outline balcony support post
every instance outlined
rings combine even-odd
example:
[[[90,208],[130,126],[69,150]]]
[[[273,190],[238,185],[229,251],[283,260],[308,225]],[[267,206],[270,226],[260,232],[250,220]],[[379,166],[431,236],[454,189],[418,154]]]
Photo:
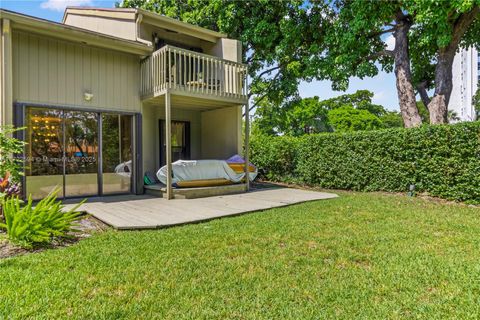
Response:
[[[172,199],[174,198],[173,194],[172,185],[172,162],[171,164],[172,159],[171,138],[171,97],[168,88],[165,94],[165,147],[167,172],[166,195],[168,200]]]
[[[249,136],[250,128],[249,107],[248,100],[247,103],[244,105],[245,109],[245,124],[244,145],[244,152],[245,166],[244,170],[245,170],[246,189],[247,193],[250,189],[249,170],[249,163],[250,165],[249,156]]]

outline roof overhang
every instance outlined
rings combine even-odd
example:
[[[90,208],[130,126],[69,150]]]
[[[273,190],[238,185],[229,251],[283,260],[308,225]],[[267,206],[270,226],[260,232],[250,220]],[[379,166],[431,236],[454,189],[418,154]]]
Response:
[[[140,42],[126,40],[106,35],[67,25],[29,16],[6,10],[0,8],[1,19],[9,19],[12,23],[12,29],[20,30],[48,36],[72,42],[76,42],[92,46],[140,55],[148,55],[153,51],[152,47]]]
[[[66,20],[68,14],[77,14],[89,16],[94,16],[114,19],[131,20],[136,19],[141,14],[141,23],[144,23],[168,30],[198,38],[209,42],[216,43],[218,39],[228,37],[225,34],[200,27],[165,16],[142,9],[132,8],[106,8],[84,7],[67,7],[64,13],[63,20],[63,24]]]
[[[227,36],[225,34],[200,27],[179,21],[175,19],[154,13],[141,9],[137,9],[137,12],[143,16],[142,22],[162,28],[179,33],[187,35],[207,41],[215,43],[221,38],[226,38]]]

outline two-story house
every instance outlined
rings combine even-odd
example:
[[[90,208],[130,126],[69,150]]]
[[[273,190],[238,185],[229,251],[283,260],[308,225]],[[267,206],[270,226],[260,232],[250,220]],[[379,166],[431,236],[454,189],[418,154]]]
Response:
[[[171,176],[171,163],[178,159],[223,159],[243,152],[242,129],[242,107],[248,104],[246,89],[246,66],[242,64],[241,43],[222,34],[139,9],[115,9],[68,7],[61,24],[1,9],[0,76],[0,124],[27,128],[18,135],[26,141],[24,191],[37,199],[44,197],[55,187],[60,187],[62,197],[100,196],[123,193],[143,194],[143,178],[146,171],[154,172],[166,164]],[[166,193],[169,199],[173,197],[171,184],[167,182]],[[248,126],[248,106],[246,120]]]

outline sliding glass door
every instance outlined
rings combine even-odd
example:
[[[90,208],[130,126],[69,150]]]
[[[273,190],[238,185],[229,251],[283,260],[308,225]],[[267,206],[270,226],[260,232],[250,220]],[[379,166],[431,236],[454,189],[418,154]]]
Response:
[[[65,197],[71,197],[96,195],[99,193],[98,184],[98,114],[90,112],[68,111],[64,111],[65,145]]]
[[[26,195],[31,194],[34,199],[39,199],[44,197],[54,189],[58,189],[58,196],[63,198],[64,194],[63,186],[64,170],[63,162],[64,146],[63,121],[63,111],[50,109],[38,108],[28,108],[26,115],[26,159],[25,163],[26,167],[25,173],[26,179]]]
[[[131,191],[132,165],[132,116],[128,115],[104,114],[102,116],[102,178],[103,194],[125,193]]]
[[[25,191],[27,196],[31,194],[33,199],[40,199],[44,197],[55,188],[59,189],[58,197],[78,197],[131,192],[133,177],[133,116],[120,114],[78,111],[31,107],[26,107],[26,123],[27,130],[26,140],[27,144],[26,150]]]

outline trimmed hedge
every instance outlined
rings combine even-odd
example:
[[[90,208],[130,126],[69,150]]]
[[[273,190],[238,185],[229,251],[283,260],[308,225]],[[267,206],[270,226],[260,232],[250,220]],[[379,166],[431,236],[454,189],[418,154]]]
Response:
[[[331,133],[311,135],[296,138],[292,137],[274,137],[256,136],[251,139],[251,160],[260,168],[267,179],[274,181],[303,183],[328,188],[367,191],[407,192],[411,184],[416,185],[416,191],[445,199],[480,203],[480,122],[433,126],[410,129],[394,129],[348,133]]]

